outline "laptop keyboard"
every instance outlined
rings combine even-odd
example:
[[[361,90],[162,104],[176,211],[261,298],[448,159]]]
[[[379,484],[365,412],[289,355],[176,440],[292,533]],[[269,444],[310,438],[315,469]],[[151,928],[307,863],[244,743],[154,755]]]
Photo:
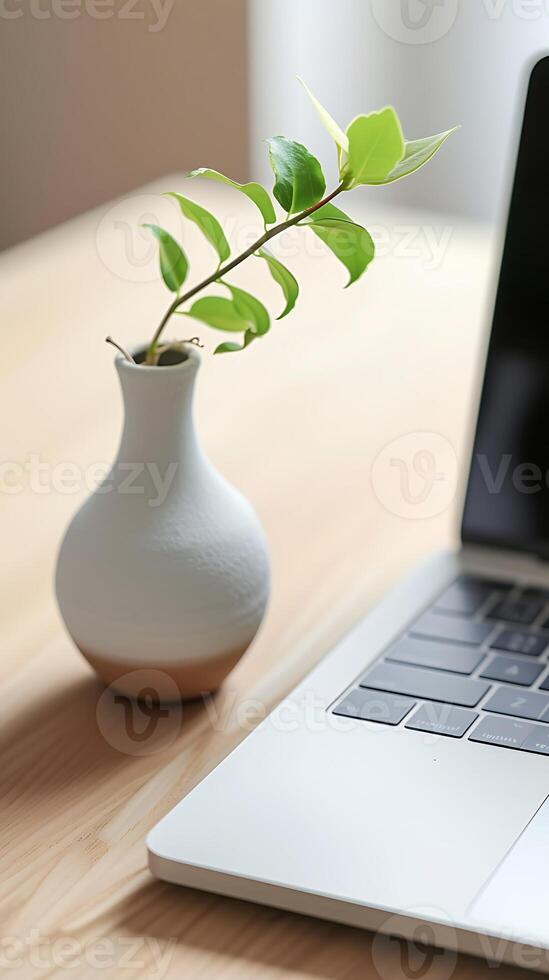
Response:
[[[360,679],[332,708],[334,714],[391,726],[402,725],[409,730],[436,734],[545,755],[549,755],[549,589],[518,587],[512,582],[463,575],[454,581]]]

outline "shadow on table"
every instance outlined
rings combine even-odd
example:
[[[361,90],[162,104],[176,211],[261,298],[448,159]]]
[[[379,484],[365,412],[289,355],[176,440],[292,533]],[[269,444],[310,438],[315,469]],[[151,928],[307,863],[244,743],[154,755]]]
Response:
[[[48,797],[67,788],[74,797],[75,790],[83,794],[107,776],[141,768],[145,774],[155,759],[160,766],[167,750],[176,746],[180,737],[189,733],[203,714],[201,702],[170,706],[166,709],[155,705],[137,705],[104,686],[91,674],[70,682],[60,691],[41,696],[37,679],[35,700],[2,724],[0,734],[0,798],[5,799],[10,790],[19,796]]]
[[[331,980],[399,980],[414,977],[418,980],[481,980],[496,975],[499,980],[526,980],[534,974],[514,966],[495,969],[485,962],[435,951],[352,928],[163,883],[150,878],[109,908],[109,932],[156,941],[168,963],[164,977],[233,975],[256,980],[262,967],[267,975],[285,973]],[[94,792],[106,782],[117,794],[126,783],[132,791],[169,757],[177,756],[179,742],[204,727],[204,711],[201,702],[188,704],[157,718],[152,710],[130,715],[128,704],[115,702],[114,695],[90,675],[68,681],[63,689],[40,697],[37,683],[37,698],[5,721],[0,734],[0,792],[5,816],[13,825],[32,814],[32,808],[56,798],[55,814],[79,800],[93,807]],[[212,743],[207,738],[195,764],[197,773],[211,763]]]
[[[260,979],[259,967],[264,969],[267,976],[288,974],[325,980],[367,980],[481,980],[496,976],[500,980],[527,980],[537,974],[514,966],[495,967],[482,960],[354,928],[150,880],[117,906],[117,926],[124,933],[156,940],[165,957],[167,978],[190,975],[235,976]]]

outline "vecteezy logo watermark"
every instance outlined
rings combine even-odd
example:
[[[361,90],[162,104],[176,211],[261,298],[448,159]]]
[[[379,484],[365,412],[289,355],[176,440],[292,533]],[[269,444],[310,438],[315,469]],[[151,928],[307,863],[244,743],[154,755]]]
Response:
[[[374,242],[376,259],[384,258],[390,256],[395,259],[415,260],[420,263],[422,269],[429,272],[438,270],[442,265],[450,246],[454,230],[454,225],[415,224],[368,225],[368,231]],[[282,261],[304,254],[310,259],[325,259],[327,254],[325,245],[312,233],[303,235],[303,228],[294,227],[287,230],[273,245],[273,249]],[[354,245],[343,230],[339,235],[338,248],[341,255],[352,254]],[[243,247],[249,247],[253,242],[246,226],[240,230]],[[225,222],[223,226],[225,231],[229,223]]]
[[[372,485],[377,498],[390,513],[408,519],[424,519],[434,517],[448,508],[454,499],[457,487],[458,469],[456,454],[450,442],[442,435],[432,432],[413,432],[396,438],[383,448],[374,461],[372,469]]]
[[[33,929],[25,936],[4,936],[0,938],[0,969],[8,971],[16,971],[18,976],[31,975],[51,976],[55,970],[67,969],[69,977],[78,966],[84,971],[76,975],[89,975],[88,971],[99,972],[116,970],[116,975],[129,975],[131,970],[137,976],[153,980],[161,980],[166,974],[173,956],[177,940],[173,938],[160,940],[152,936],[120,936],[115,939],[101,936],[83,941],[76,937],[64,934],[56,937],[45,936],[39,929]]]
[[[53,18],[61,20],[74,20],[84,16],[94,20],[103,20],[138,21],[147,22],[147,32],[158,33],[164,29],[174,6],[175,0],[0,0],[0,19],[9,20],[17,20],[27,15],[37,21],[47,21]]]
[[[379,26],[388,36],[397,41],[408,44],[423,44],[438,41],[448,33],[453,26],[458,12],[459,0],[371,0],[372,14]],[[512,16],[519,21],[530,22],[549,17],[549,0],[480,0],[475,9],[490,22],[500,21],[504,16]]]
[[[105,689],[98,700],[96,714],[98,727],[108,744],[123,754],[133,756],[148,756],[164,750],[174,743],[181,731],[183,710],[179,691],[173,679],[162,670],[139,669],[128,673]],[[131,691],[131,696],[124,691]]]
[[[101,495],[113,493],[120,495],[140,495],[150,508],[162,507],[168,497],[178,470],[178,463],[172,460],[161,467],[152,462],[117,462],[111,467],[102,462],[95,462],[83,467],[71,461],[57,461],[53,463],[42,459],[39,454],[30,454],[25,462],[4,460],[0,462],[0,495],[15,496],[27,489],[40,496],[51,494],[74,495],[84,490]]]
[[[145,283],[160,282],[157,242],[146,225],[157,224],[167,228],[179,242],[187,243],[188,235],[194,234],[173,201],[162,195],[143,194],[126,197],[107,208],[102,214],[96,228],[95,241],[97,253],[104,267],[115,277],[124,281]],[[417,261],[425,271],[432,272],[441,268],[450,247],[455,226],[450,224],[395,223],[369,225],[368,231],[374,242],[377,259],[388,257]],[[275,254],[283,261],[306,255],[309,260],[325,260],[328,254],[325,245],[315,235],[301,228],[291,227],[272,244]],[[221,222],[222,228],[237,254],[249,248],[261,234],[263,228],[254,220],[244,220],[240,211],[224,213]],[[338,247],[341,255],[351,254],[356,246],[343,231],[339,231]]]
[[[489,20],[496,21],[501,19],[503,15],[507,12],[511,13],[514,17],[524,21],[533,21],[549,15],[549,5],[548,0],[483,0],[482,6]]]
[[[376,933],[372,945],[372,959],[378,975],[383,980],[450,980],[454,973],[457,965],[457,953],[443,946],[442,939],[449,943],[447,929],[443,937],[441,928],[435,923],[431,924],[428,920],[440,917],[436,910],[426,909],[413,909],[407,914],[418,920],[407,938],[403,938],[401,920],[395,916],[390,917],[383,924],[383,932]]]
[[[128,673],[105,689],[98,701],[96,712],[98,727],[105,739],[112,747],[126,755],[148,756],[162,751],[174,743],[182,729],[184,719],[180,695],[172,678],[161,670],[139,669]],[[339,735],[351,732],[356,725],[356,719],[327,710],[326,700],[313,691],[302,691],[294,698],[287,698],[274,707],[260,698],[242,698],[239,692],[224,686],[219,693],[214,694],[202,693],[204,720],[208,722],[212,732],[218,734],[239,733],[248,734],[260,723],[264,723],[281,735],[290,737],[304,731],[316,734],[332,731]],[[371,725],[364,734],[370,737],[383,737],[384,725]]]
[[[473,457],[473,473],[477,467],[488,494],[495,495],[508,491],[529,495],[545,492],[549,487],[549,468],[542,469],[537,462],[515,461],[511,453],[505,453],[495,459],[490,459],[485,453],[476,453]]]
[[[130,282],[148,283],[159,280],[158,259],[158,247],[153,236],[145,224],[158,224],[163,227],[170,226],[177,214],[169,201],[158,195],[150,194],[126,197],[109,207],[102,216],[97,227],[95,241],[97,253],[105,268],[119,279]],[[180,241],[184,230],[181,224],[178,233]]]
[[[380,980],[449,980],[454,975],[457,965],[458,935],[448,916],[437,909],[426,907],[416,907],[403,911],[408,924],[404,929],[402,916],[391,915],[383,922],[372,943],[372,960]],[[505,930],[498,938],[478,933],[479,948],[477,954],[493,972],[507,962],[522,970],[547,972],[549,968],[549,951],[543,948],[543,937],[520,934]]]
[[[448,33],[455,21],[458,9],[458,0],[371,0],[372,12],[377,23],[388,36],[397,41],[409,44],[424,44],[436,41]]]

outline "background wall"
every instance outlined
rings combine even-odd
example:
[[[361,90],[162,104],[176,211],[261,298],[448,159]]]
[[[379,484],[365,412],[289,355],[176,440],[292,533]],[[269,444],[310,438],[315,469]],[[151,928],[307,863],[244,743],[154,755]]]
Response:
[[[1,249],[162,174],[204,164],[244,177],[247,169],[246,14],[244,0],[108,0],[4,0],[0,4],[0,118],[3,148],[0,161]]]
[[[427,168],[413,179],[373,192],[389,200],[462,213],[490,220],[500,213],[509,152],[514,142],[517,98],[525,67],[536,52],[549,51],[549,5],[543,0],[337,0],[250,0],[250,89],[252,168],[256,176],[267,178],[268,167],[262,138],[279,132],[298,138],[325,159],[333,159],[329,141],[294,77],[300,73],[343,126],[356,114],[393,103],[399,112],[408,138],[438,133],[459,122],[463,130],[437,158],[436,171]]]
[[[437,160],[436,172],[427,169],[412,180],[374,191],[378,198],[466,214],[492,221],[501,211],[507,161],[514,141],[517,94],[525,66],[538,51],[549,50],[549,5],[546,0],[268,0],[0,0],[0,121],[4,147],[0,162],[1,249],[158,176],[204,162],[239,177],[254,175],[271,183],[263,137],[279,132],[302,139],[326,161],[334,159],[331,148],[294,76],[301,73],[342,124],[357,113],[392,101],[398,107],[407,136],[429,135],[460,121],[462,130]]]

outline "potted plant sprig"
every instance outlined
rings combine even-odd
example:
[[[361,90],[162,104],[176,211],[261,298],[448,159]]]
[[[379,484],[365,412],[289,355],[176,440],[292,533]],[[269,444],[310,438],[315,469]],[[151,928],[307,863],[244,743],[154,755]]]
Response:
[[[161,277],[172,296],[146,348],[131,352],[111,338],[106,338],[120,350],[115,362],[124,397],[125,419],[120,448],[109,475],[75,515],[63,539],[57,563],[56,592],[63,619],[75,643],[103,679],[133,697],[143,692],[143,671],[155,671],[155,689],[160,697],[193,697],[216,688],[249,645],[262,621],[269,595],[270,565],[265,537],[251,505],[213,469],[198,447],[192,419],[192,398],[195,378],[200,363],[199,338],[171,341],[164,336],[174,317],[184,316],[230,336],[215,347],[214,354],[241,352],[269,332],[272,317],[260,299],[230,281],[230,272],[244,262],[261,260],[281,289],[284,306],[277,319],[287,316],[295,307],[300,289],[294,275],[268,248],[270,241],[294,226],[311,230],[347,269],[349,286],[361,277],[375,256],[371,234],[332,202],[359,185],[383,185],[409,176],[427,163],[454,130],[415,140],[404,140],[398,116],[391,106],[354,118],[344,132],[305,85],[307,93],[336,146],[339,178],[336,186],[328,192],[320,163],[301,143],[279,135],[268,141],[269,160],[274,174],[272,194],[258,182],[239,183],[214,170],[200,167],[186,175],[225,183],[244,194],[259,211],[265,230],[249,248],[234,257],[220,222],[211,212],[179,193],[169,192],[185,219],[196,224],[211,246],[217,261],[206,278],[184,291],[190,265],[184,250],[169,232],[155,224],[147,225],[158,242]],[[225,295],[207,293],[212,285],[223,287]],[[130,492],[127,475],[129,467],[135,470]],[[273,197],[285,214],[278,220]]]

